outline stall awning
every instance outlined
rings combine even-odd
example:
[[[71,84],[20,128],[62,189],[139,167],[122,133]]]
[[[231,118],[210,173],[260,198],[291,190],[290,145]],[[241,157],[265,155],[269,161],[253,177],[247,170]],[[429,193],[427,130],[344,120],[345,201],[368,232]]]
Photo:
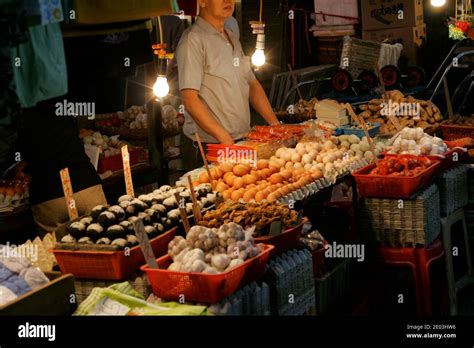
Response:
[[[125,1],[109,0],[63,0],[65,12],[65,20],[70,19],[71,10],[76,18],[72,22],[76,24],[102,24],[122,22],[146,19],[156,16],[167,15],[175,13],[179,10],[178,5],[176,0],[129,0]]]

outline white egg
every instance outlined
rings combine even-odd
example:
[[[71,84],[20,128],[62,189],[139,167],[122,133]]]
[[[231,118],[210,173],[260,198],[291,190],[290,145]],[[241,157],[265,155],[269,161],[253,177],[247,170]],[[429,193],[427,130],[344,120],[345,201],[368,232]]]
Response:
[[[288,151],[286,151],[283,153],[281,158],[285,161],[286,161],[286,162],[291,160],[292,154],[291,152],[287,150]]]
[[[301,162],[301,157],[298,153],[294,153],[293,155],[292,153],[291,160],[291,161],[295,163],[297,162]]]
[[[310,154],[304,154],[301,159],[302,163],[306,165],[307,164],[308,164],[312,163],[314,158],[312,158]]]
[[[280,158],[281,158],[284,152],[285,152],[287,148],[280,148],[276,151],[275,155]]]

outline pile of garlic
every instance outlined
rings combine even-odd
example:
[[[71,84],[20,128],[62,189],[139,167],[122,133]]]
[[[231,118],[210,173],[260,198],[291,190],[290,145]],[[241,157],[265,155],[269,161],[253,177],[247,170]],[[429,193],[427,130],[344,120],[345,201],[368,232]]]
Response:
[[[252,230],[244,231],[240,225],[234,223],[230,223],[221,226],[219,229],[210,229],[203,226],[193,226],[187,234],[186,239],[180,236],[174,238],[168,245],[168,255],[173,259],[173,263],[169,266],[168,270],[172,271],[201,273],[210,274],[216,274],[224,272],[241,264],[246,260],[257,256],[261,251],[261,245],[255,245],[252,236]]]
[[[406,127],[393,138],[393,145],[388,153],[393,154],[429,155],[440,155],[445,153],[448,151],[448,147],[441,138],[431,136],[425,133],[422,128],[410,128]]]

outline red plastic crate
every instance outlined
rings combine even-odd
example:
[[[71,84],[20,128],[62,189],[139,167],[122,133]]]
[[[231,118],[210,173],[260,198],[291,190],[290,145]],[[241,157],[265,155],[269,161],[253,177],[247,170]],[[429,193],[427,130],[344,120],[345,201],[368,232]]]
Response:
[[[71,273],[77,278],[107,280],[124,280],[137,271],[145,261],[142,251],[139,245],[130,249],[130,253],[127,257],[124,251],[82,251],[60,250],[51,250],[55,257],[63,274]],[[177,229],[176,227],[149,241],[156,256],[167,254],[168,245],[176,233]]]
[[[433,161],[437,161],[441,162],[441,166],[438,169],[440,172],[451,168],[455,166],[465,160],[467,156],[467,150],[459,147],[456,147],[452,149],[441,155],[436,155],[424,156]],[[416,158],[418,156],[412,155],[408,155],[392,154],[384,153],[384,157],[400,157],[400,156]],[[457,162],[453,160],[454,153],[458,153],[458,160]]]
[[[220,151],[224,151],[224,155],[227,151],[233,152],[234,151],[238,153],[237,151],[245,151],[247,156],[250,154],[252,154],[254,149],[251,148],[246,146],[236,145],[232,145],[212,144],[207,144],[207,158],[210,162],[214,163],[218,163],[219,161],[219,155]],[[229,159],[225,158],[226,162]],[[236,160],[237,162],[237,157]]]
[[[464,126],[449,125],[441,124],[440,129],[441,127],[442,136],[444,140],[448,140],[449,141],[459,139],[466,137],[469,137],[474,138],[474,127]]]
[[[113,172],[123,169],[123,163],[121,154],[108,157],[99,159],[98,163],[97,172],[101,174],[109,170]],[[146,161],[146,154],[144,148],[134,148],[129,150],[130,162],[130,166],[133,166],[141,162]]]
[[[273,257],[281,254],[298,246],[303,226],[306,220],[304,218],[301,223],[294,227],[289,229],[278,235],[274,236],[270,236],[258,237],[254,238],[256,243],[260,243],[272,245],[275,247],[271,252],[270,257]]]
[[[192,301],[212,304],[216,303],[229,296],[245,285],[259,279],[264,274],[270,253],[274,247],[270,245],[264,245],[264,249],[260,254],[253,258],[247,260],[242,264],[223,273],[217,274],[209,274],[186,272],[177,272],[166,270],[172,262],[170,255],[166,255],[156,260],[161,269],[153,269],[146,265],[142,266],[140,269],[146,273],[155,295],[161,298],[175,300],[181,300],[183,295],[185,301]]]
[[[355,178],[360,198],[361,197],[394,198],[402,198],[409,199],[415,193],[429,185],[438,171],[441,165],[441,161],[433,161],[433,165],[428,168],[417,175],[408,177],[406,176],[394,176],[368,175],[369,172],[377,166],[374,162],[352,174]]]

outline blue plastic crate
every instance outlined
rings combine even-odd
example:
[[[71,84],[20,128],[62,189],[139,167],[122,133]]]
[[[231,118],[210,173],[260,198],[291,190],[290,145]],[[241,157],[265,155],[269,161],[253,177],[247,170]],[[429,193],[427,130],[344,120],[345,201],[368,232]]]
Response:
[[[355,135],[359,137],[360,138],[364,138],[365,134],[364,130],[360,129],[351,129],[351,125],[346,125],[336,129],[336,134],[339,135]],[[372,123],[373,127],[369,129],[369,135],[370,137],[374,137],[378,135],[380,131],[380,126],[382,126],[378,123]]]

